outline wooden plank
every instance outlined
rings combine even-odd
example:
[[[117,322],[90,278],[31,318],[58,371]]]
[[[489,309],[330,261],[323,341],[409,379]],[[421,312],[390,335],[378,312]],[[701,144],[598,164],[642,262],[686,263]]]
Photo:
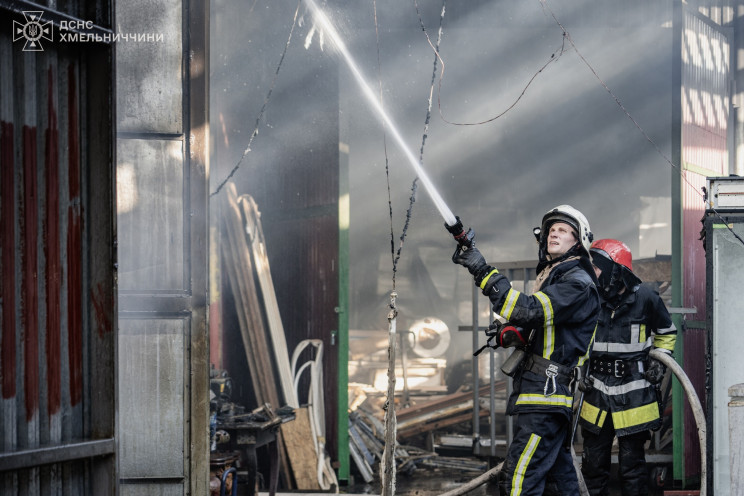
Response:
[[[286,338],[270,271],[269,261],[266,251],[266,246],[257,205],[252,197],[248,195],[241,195],[238,199],[238,203],[241,208],[245,225],[245,231],[250,241],[254,265],[262,295],[269,333],[273,344],[272,348],[284,397],[288,405],[297,408],[299,404],[294,387]]]
[[[297,490],[321,490],[318,480],[318,460],[313,445],[310,441],[313,436],[308,409],[304,407],[295,409],[295,420],[281,425],[282,437],[296,485]]]
[[[438,420],[421,425],[414,425],[402,429],[398,431],[398,439],[405,439],[421,433],[435,430],[450,426],[472,421],[472,413],[466,413],[466,414]],[[479,412],[479,417],[485,417],[489,415],[488,410],[482,408]]]
[[[225,213],[227,224],[228,239],[233,258],[233,267],[228,272],[231,278],[234,274],[240,290],[241,307],[235,309],[239,312],[244,312],[247,328],[241,330],[246,356],[250,363],[254,362],[255,369],[251,369],[251,374],[258,377],[262,396],[274,409],[284,405],[276,389],[277,381],[273,370],[262,312],[258,297],[258,292],[254,279],[254,272],[247,242],[244,233],[240,210],[237,201],[237,196],[234,184],[230,183],[225,187],[227,202]]]
[[[260,360],[266,350],[260,341],[265,341],[263,334],[263,324],[260,318],[260,309],[256,300],[256,291],[253,279],[245,276],[246,269],[251,267],[250,259],[246,250],[240,247],[245,244],[240,221],[240,213],[237,207],[235,188],[234,184],[230,183],[225,187],[224,204],[224,214],[226,242],[222,244],[226,260],[225,268],[236,303],[236,312],[238,317],[241,336],[250,372],[255,395],[259,404],[269,403],[275,408],[279,407],[276,394],[271,397],[273,379],[266,376],[271,370],[270,363],[268,369]]]
[[[398,425],[399,430],[404,430],[413,428],[414,426],[438,421],[443,419],[462,414],[464,412],[473,412],[473,403],[472,399],[470,399],[457,404],[445,407],[430,413],[420,415],[420,416],[408,419],[404,422],[399,422]]]
[[[473,391],[455,393],[438,398],[403,409],[396,412],[399,423],[403,423],[406,420],[417,417],[440,410],[446,407],[460,404],[473,399]],[[485,385],[480,388],[479,393],[480,398],[488,397],[490,393],[490,385]],[[495,389],[497,393],[505,390],[505,381],[500,381],[495,383]]]

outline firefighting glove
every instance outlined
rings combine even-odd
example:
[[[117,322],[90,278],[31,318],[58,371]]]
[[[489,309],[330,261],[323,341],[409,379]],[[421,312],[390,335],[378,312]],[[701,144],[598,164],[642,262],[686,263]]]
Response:
[[[657,384],[661,383],[664,377],[666,371],[666,367],[660,362],[655,359],[650,358],[647,363],[647,368],[644,374],[646,380],[652,384]]]
[[[452,257],[452,261],[456,264],[462,265],[467,268],[470,274],[474,276],[477,285],[479,285],[484,277],[494,269],[486,263],[485,259],[473,243],[470,248],[463,248],[459,244]]]

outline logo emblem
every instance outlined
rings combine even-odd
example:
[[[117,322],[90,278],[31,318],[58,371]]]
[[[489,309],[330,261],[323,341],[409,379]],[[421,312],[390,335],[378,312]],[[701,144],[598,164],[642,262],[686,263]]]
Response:
[[[22,51],[44,51],[41,42],[42,38],[52,42],[53,28],[52,21],[42,22],[43,11],[22,11],[27,23],[24,25],[16,21],[13,22],[13,42],[25,37],[26,42]]]

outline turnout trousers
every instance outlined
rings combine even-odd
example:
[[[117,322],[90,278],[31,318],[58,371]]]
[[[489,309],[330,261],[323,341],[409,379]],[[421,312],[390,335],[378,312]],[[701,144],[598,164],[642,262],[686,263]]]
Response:
[[[591,496],[607,496],[609,492],[608,484],[610,479],[611,461],[611,450],[615,433],[612,418],[609,414],[599,434],[593,434],[583,427],[582,434],[584,440],[582,460],[582,473],[589,492]],[[645,443],[650,437],[649,431],[645,430],[632,434],[618,437],[618,468],[622,496],[648,496],[648,477],[644,449]]]
[[[566,414],[547,412],[530,412],[517,415],[514,421],[514,438],[508,450],[504,465],[498,477],[500,495],[505,496],[541,496],[545,494],[560,496],[575,496],[579,494],[578,481],[569,448],[565,445],[566,437],[570,435],[570,422]]]

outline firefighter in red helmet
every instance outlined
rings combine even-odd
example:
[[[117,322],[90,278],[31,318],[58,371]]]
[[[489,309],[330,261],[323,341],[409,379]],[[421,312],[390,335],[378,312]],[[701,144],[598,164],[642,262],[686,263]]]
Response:
[[[619,477],[623,496],[648,495],[644,444],[650,437],[650,431],[659,429],[662,423],[657,394],[666,369],[662,364],[648,356],[651,349],[656,348],[672,354],[676,338],[676,329],[664,304],[658,293],[641,284],[641,280],[633,273],[631,252],[625,244],[615,239],[603,239],[592,242],[590,252],[597,277],[601,303],[600,317],[590,358],[589,384],[580,417],[583,438],[582,473],[591,496],[607,495],[611,464],[611,450],[614,438],[618,438]]]

